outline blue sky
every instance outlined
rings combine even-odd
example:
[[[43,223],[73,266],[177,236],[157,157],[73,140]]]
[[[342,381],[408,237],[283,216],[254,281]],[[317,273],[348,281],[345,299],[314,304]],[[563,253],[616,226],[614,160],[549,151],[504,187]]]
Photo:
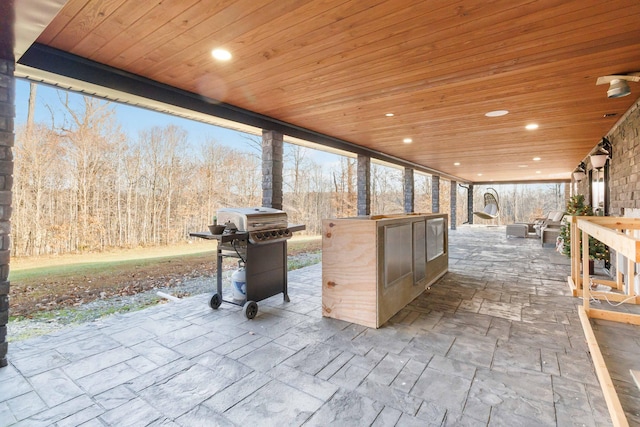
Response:
[[[244,152],[256,150],[249,143],[248,137],[257,138],[241,132],[207,124],[124,104],[112,102],[118,121],[124,132],[133,138],[137,136],[139,131],[149,129],[154,126],[164,126],[172,124],[183,128],[189,133],[189,140],[195,148],[210,138],[222,144],[227,145]],[[39,84],[37,90],[37,98],[35,116],[35,121],[47,124],[51,124],[51,113],[46,106],[50,105],[54,110],[60,110],[60,103],[57,93],[59,89],[43,84]],[[29,82],[22,79],[16,79],[16,127],[25,124],[28,112]],[[339,156],[316,150],[309,150],[309,156],[314,162],[327,165],[339,162]],[[70,100],[78,102],[82,95],[70,91]]]
[[[148,129],[154,126],[164,126],[172,124],[185,128],[188,132],[191,140],[201,142],[208,138],[212,138],[221,143],[235,146],[239,149],[248,148],[246,141],[247,134],[236,131],[153,111],[114,102],[113,105],[119,122],[125,132],[134,137],[138,134],[138,131]],[[50,111],[46,108],[47,104],[56,109],[60,106],[57,93],[58,89],[39,83],[37,90],[37,97],[35,117],[36,122],[51,123]],[[17,78],[16,85],[16,124],[20,125],[26,122],[28,110],[29,82]],[[70,92],[72,102],[80,99],[81,95]]]

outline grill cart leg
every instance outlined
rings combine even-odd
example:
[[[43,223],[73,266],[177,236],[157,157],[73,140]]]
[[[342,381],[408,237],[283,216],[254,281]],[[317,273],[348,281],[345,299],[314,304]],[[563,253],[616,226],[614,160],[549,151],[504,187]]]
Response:
[[[212,309],[218,309],[222,302],[222,251],[219,247],[221,242],[218,242],[218,245],[216,261],[216,283],[217,281],[216,292],[212,297],[209,304]]]
[[[284,301],[288,303],[290,300],[288,294],[288,256],[287,258],[288,250],[288,242],[284,240],[283,244],[284,248],[283,271],[284,269],[283,284],[283,289]]]

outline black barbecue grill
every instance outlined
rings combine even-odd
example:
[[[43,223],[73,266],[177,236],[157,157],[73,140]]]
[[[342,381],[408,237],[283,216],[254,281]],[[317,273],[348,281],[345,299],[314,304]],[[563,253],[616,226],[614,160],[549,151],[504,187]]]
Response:
[[[224,302],[240,305],[237,301],[224,299],[222,293],[222,260],[226,257],[238,258],[245,263],[246,277],[246,301],[243,305],[243,311],[248,319],[254,318],[258,310],[257,302],[283,292],[284,301],[289,302],[287,287],[287,240],[292,237],[293,232],[304,230],[306,226],[289,224],[286,212],[272,208],[256,207],[254,208],[224,208],[217,212],[218,224],[226,225],[225,232],[217,235],[206,232],[190,233],[191,236],[217,241],[216,274],[216,291],[210,300],[210,308],[217,309]]]

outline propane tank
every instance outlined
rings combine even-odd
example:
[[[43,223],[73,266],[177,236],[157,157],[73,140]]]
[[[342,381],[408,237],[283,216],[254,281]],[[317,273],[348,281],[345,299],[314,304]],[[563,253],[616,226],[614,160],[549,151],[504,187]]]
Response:
[[[243,261],[238,261],[238,269],[233,272],[231,276],[232,297],[234,301],[240,303],[246,301],[246,273]]]

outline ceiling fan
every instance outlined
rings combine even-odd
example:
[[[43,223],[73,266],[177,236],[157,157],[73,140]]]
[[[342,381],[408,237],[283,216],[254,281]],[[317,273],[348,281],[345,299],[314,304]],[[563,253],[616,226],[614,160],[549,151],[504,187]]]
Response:
[[[607,94],[607,98],[617,98],[629,95],[631,91],[628,85],[627,81],[640,82],[640,72],[635,72],[624,75],[611,75],[598,77],[596,85],[606,84],[610,84]]]

